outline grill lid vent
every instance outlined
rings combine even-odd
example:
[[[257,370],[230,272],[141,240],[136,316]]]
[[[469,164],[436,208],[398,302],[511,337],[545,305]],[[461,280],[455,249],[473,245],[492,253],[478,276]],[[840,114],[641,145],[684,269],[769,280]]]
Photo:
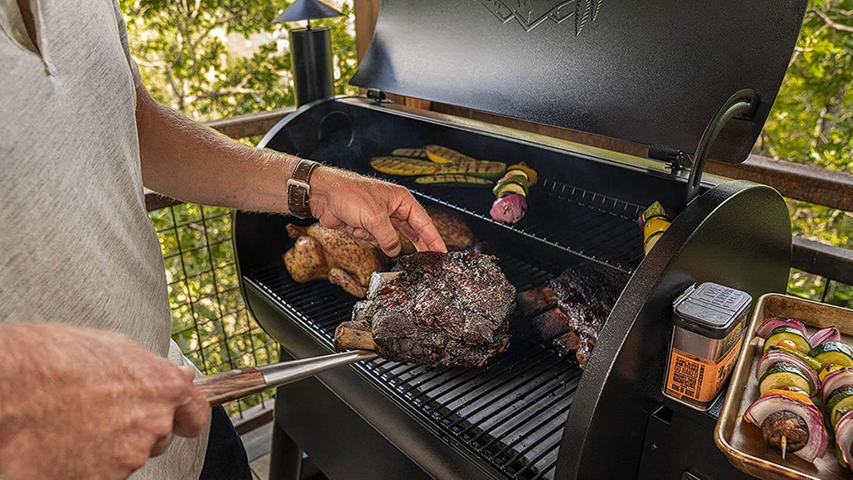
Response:
[[[723,103],[734,93],[745,88],[755,90],[761,103],[751,120],[735,119],[723,130],[711,152],[711,158],[731,162],[744,161],[762,128],[786,70],[801,24],[807,0],[758,0],[747,2],[694,0],[659,0],[642,2],[630,0],[383,0],[373,41],[352,83],[358,86],[460,106],[684,152],[694,153],[705,127]]]

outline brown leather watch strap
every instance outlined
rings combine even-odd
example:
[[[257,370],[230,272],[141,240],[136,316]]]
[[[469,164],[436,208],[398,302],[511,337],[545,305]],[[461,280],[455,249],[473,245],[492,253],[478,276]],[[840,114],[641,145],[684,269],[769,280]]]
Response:
[[[287,180],[286,192],[288,200],[288,206],[290,214],[298,218],[307,218],[311,217],[311,212],[308,203],[310,196],[310,186],[309,182],[312,172],[319,164],[310,160],[300,159],[295,168],[291,178]]]

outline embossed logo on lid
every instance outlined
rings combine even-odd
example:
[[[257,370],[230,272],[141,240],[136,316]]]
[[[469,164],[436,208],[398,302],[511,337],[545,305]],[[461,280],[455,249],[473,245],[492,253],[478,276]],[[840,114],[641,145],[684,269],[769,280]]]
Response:
[[[548,19],[560,24],[570,18],[574,18],[575,32],[578,36],[587,23],[596,20],[600,11],[603,0],[476,0],[484,6],[504,24],[515,18],[525,31],[530,31]]]

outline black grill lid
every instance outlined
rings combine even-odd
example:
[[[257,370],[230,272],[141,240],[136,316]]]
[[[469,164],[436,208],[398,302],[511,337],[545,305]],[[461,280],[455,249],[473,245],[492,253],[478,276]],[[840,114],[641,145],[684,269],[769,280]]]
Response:
[[[550,0],[383,0],[375,34],[366,56],[352,81],[354,85],[455,105],[681,151],[693,153],[709,120],[730,96],[741,89],[755,89],[761,102],[751,120],[734,119],[720,134],[711,158],[732,162],[744,161],[762,128],[786,70],[801,24],[807,0]]]

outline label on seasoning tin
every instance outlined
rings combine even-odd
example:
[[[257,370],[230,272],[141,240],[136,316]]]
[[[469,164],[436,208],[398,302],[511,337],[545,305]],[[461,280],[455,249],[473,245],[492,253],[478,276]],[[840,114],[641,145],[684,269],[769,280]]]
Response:
[[[702,403],[707,403],[713,400],[719,392],[732,370],[743,339],[738,339],[736,345],[718,362],[698,358],[676,348],[672,349],[668,371],[668,376],[666,384],[666,393],[676,398],[687,399]]]

